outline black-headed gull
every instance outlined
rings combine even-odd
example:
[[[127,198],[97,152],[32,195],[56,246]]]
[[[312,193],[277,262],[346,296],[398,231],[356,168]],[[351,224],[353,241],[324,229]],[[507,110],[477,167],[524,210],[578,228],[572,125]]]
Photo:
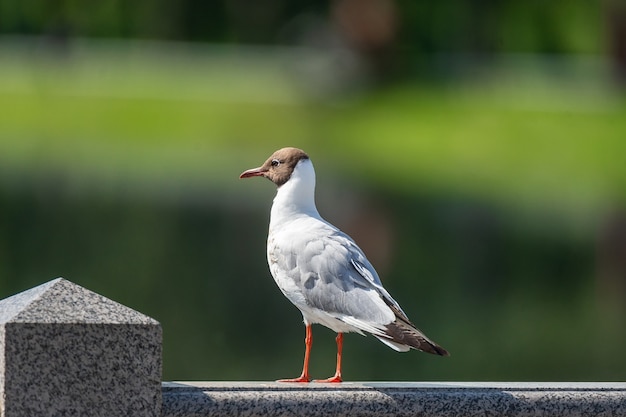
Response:
[[[343,332],[369,333],[394,350],[404,352],[412,348],[437,355],[448,356],[448,352],[429,339],[413,325],[399,305],[383,287],[379,276],[362,251],[350,237],[323,219],[318,212],[314,201],[315,174],[312,162],[304,151],[291,147],[278,150],[261,166],[241,173],[240,178],[262,176],[274,182],[278,188],[271,210],[267,250],[267,258],[271,273],[281,291],[302,313],[306,330],[304,363],[302,373],[298,378],[279,380],[283,382],[310,382],[309,359],[312,342],[311,324],[319,323],[337,332],[337,355],[336,372],[334,376],[317,382],[342,382],[341,365]]]

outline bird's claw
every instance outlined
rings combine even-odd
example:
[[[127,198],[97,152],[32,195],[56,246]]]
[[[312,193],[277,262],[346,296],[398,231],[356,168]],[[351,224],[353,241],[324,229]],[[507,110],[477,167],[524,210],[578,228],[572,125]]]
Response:
[[[311,379],[307,376],[302,375],[301,377],[290,379],[280,379],[275,382],[288,383],[307,383],[311,382]]]
[[[342,380],[341,376],[336,375],[334,376],[326,379],[320,380],[315,380],[312,382],[319,383],[341,383],[342,381]]]

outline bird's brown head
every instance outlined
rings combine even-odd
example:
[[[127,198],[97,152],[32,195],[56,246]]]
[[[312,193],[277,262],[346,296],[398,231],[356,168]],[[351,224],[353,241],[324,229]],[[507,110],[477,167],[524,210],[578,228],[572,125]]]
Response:
[[[259,176],[267,178],[280,187],[288,181],[294,169],[299,161],[305,159],[309,159],[308,155],[300,149],[291,147],[287,147],[278,150],[269,157],[262,166],[244,171],[239,178],[247,178]]]

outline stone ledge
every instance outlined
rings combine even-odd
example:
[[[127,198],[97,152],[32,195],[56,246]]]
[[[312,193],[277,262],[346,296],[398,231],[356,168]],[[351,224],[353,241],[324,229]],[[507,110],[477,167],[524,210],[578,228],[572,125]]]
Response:
[[[626,416],[626,383],[583,383],[445,382],[408,383],[396,382],[358,382],[337,384],[298,384],[267,382],[163,382],[163,417],[236,416],[316,416],[321,415],[396,416],[465,416],[469,415],[492,416]]]

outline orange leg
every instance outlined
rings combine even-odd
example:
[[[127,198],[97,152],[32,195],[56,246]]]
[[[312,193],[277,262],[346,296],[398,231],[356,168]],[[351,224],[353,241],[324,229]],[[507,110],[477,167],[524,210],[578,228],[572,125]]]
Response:
[[[337,356],[336,371],[334,376],[324,380],[316,380],[313,382],[332,383],[338,383],[342,382],[341,369],[342,352],[343,346],[343,333],[338,333],[336,338],[337,348]]]
[[[306,383],[311,381],[309,374],[309,362],[310,352],[312,344],[312,332],[310,324],[306,324],[305,347],[305,351],[303,368],[301,376],[297,378],[289,379],[282,379],[276,382],[291,382]]]

